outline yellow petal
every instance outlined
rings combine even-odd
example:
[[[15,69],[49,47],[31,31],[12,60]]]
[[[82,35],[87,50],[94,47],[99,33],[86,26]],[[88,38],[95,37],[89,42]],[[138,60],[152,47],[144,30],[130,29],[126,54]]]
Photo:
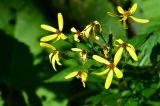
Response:
[[[115,43],[123,44],[125,42],[121,39],[117,39],[116,41],[115,39]]]
[[[45,36],[40,39],[40,41],[45,42],[50,41],[54,39],[59,35],[56,34],[51,35]]]
[[[137,17],[130,16],[130,18],[131,18],[135,21],[141,23],[148,23],[150,21],[146,19],[135,18]]]
[[[83,87],[85,87],[85,83],[87,80],[88,74],[86,72],[82,72],[81,75],[81,80],[83,84]]]
[[[117,9],[120,14],[124,14],[124,11],[122,7],[120,6],[118,6]]]
[[[126,45],[135,51],[135,48],[130,44],[128,44]]]
[[[52,60],[52,65],[54,70],[57,71],[55,66],[55,62],[56,60],[54,55],[51,60]]]
[[[78,71],[76,71],[69,73],[66,77],[65,75],[65,79],[69,79],[76,76],[78,73]]]
[[[52,43],[54,43],[62,38],[60,37],[62,36],[58,36],[57,39]]]
[[[115,75],[116,73],[117,78],[122,78],[123,77],[123,73],[116,67],[114,69]]]
[[[110,70],[110,71],[107,77],[105,84],[105,89],[108,89],[110,86],[112,81],[113,75],[113,70]]]
[[[81,57],[82,55],[83,63],[84,64],[85,64],[87,60],[87,54],[82,54],[84,55],[80,54]]]
[[[99,40],[99,37],[97,36],[95,36],[95,40]]]
[[[76,33],[77,31],[73,26],[71,29],[71,32]]]
[[[126,22],[126,21],[128,17],[129,16],[122,16],[122,19],[119,21],[123,21]]]
[[[57,30],[57,29],[53,27],[48,25],[42,24],[41,27],[43,29],[48,30],[46,31],[56,32]]]
[[[130,14],[132,14],[136,11],[137,7],[137,3],[135,3],[131,8],[129,11]]]
[[[72,51],[82,51],[82,49],[78,48],[71,48]]]
[[[132,48],[128,47],[126,47],[126,48],[130,55],[133,59],[133,60],[138,61],[138,58],[135,52]]]
[[[97,21],[92,22],[95,24],[94,26],[92,25],[94,31],[101,32],[102,30],[101,24]]]
[[[124,48],[122,47],[120,47],[118,51],[116,53],[114,57],[114,64],[117,65],[120,60],[121,59]]]
[[[50,63],[52,63],[52,59],[53,53],[50,53],[49,56]]]
[[[57,51],[56,55],[55,53],[55,58],[58,65],[63,65],[58,61],[60,61],[59,56],[59,51]]]
[[[91,25],[87,25],[85,29],[84,30],[85,37],[87,37],[88,38],[90,34],[90,32],[92,28],[92,26]]]
[[[94,24],[99,25],[101,24],[97,21],[94,21]]]
[[[78,34],[74,34],[74,40],[78,42],[80,42],[80,40],[78,38]]]
[[[68,39],[67,38],[67,36],[66,36],[62,33],[59,35],[62,40]]]
[[[128,17],[129,16],[123,16],[123,18],[119,21],[123,21],[123,27],[124,29],[128,29],[128,27],[126,21]]]
[[[57,49],[53,46],[47,43],[41,42],[40,41],[40,46],[43,47],[49,48],[53,50],[55,50]]]
[[[61,13],[58,13],[58,22],[59,30],[62,31],[63,27],[63,17]]]
[[[109,65],[111,63],[109,61],[97,55],[93,55],[92,58],[101,63],[103,63]]]
[[[107,67],[107,69],[103,71],[98,73],[93,73],[96,75],[103,75],[107,73],[108,73],[109,69]]]

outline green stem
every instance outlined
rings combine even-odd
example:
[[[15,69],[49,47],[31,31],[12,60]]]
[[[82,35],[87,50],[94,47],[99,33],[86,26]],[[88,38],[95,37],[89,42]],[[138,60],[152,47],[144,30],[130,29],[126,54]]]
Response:
[[[105,39],[101,33],[98,33],[98,35],[100,35],[105,44],[108,45],[108,44]]]

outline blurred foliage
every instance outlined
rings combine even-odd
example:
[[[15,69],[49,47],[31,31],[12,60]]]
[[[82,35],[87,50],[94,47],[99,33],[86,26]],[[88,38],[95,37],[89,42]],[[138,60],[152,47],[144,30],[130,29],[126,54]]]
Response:
[[[0,0],[0,60],[0,106],[84,106],[82,105],[89,106],[159,106],[160,102],[160,42],[160,7],[158,7],[160,4],[160,0],[25,0]],[[40,28],[41,24],[45,23],[49,25],[57,25],[57,13],[62,12],[64,19],[64,32],[70,37],[69,40],[72,40],[72,34],[70,34],[70,28],[74,26],[74,27],[82,29],[91,21],[97,20],[101,23],[105,39],[108,40],[108,36],[111,32],[115,38],[121,38],[134,45],[139,56],[139,61],[135,63],[131,61],[123,67],[124,77],[120,80],[114,80],[110,89],[106,90],[103,86],[105,77],[99,77],[92,75],[89,78],[86,88],[83,88],[80,81],[76,79],[69,81],[65,80],[64,77],[67,73],[71,72],[80,68],[78,58],[76,58],[76,54],[67,52],[72,58],[67,58],[62,67],[58,67],[59,72],[54,72],[48,58],[48,52],[50,51],[45,50],[39,46],[39,38],[49,33]],[[135,35],[132,39],[128,37],[131,33],[123,28],[120,22],[106,14],[109,11],[117,12],[116,8],[116,4],[126,6],[133,3],[138,2],[138,9],[134,15],[140,17],[150,19],[150,24],[142,24],[131,22]],[[65,41],[61,41],[54,46],[64,51],[72,47],[76,46],[88,49],[87,48],[86,44],[71,44]],[[88,60],[87,64],[83,67],[87,68],[93,66],[100,66],[100,64],[96,63],[92,60]],[[98,48],[96,44],[94,49]],[[106,44],[101,43],[102,46]],[[100,52],[102,51],[96,50]],[[101,69],[97,69],[96,71]]]

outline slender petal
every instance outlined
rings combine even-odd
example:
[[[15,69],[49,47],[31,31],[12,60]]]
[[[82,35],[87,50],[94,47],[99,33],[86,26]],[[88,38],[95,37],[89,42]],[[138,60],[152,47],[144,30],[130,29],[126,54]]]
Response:
[[[123,77],[123,73],[116,67],[113,69],[117,77],[118,78],[122,78]]]
[[[101,24],[97,21],[95,21],[93,22],[97,25],[99,25]]]
[[[52,59],[53,53],[50,53],[49,56],[50,63],[52,63]]]
[[[95,36],[95,40],[99,40],[99,37],[97,36]]]
[[[65,79],[69,79],[75,77],[78,73],[78,71],[76,71],[69,73],[66,77],[65,75]]]
[[[42,24],[41,27],[43,29],[48,30],[46,31],[56,32],[57,30],[57,29],[53,27],[48,25]]]
[[[49,48],[53,50],[55,50],[57,49],[53,46],[47,43],[41,42],[40,41],[40,46],[43,47]]]
[[[76,33],[77,31],[73,26],[71,29],[71,32]]]
[[[148,23],[150,21],[146,19],[135,18],[137,17],[130,16],[130,18],[131,18],[135,21],[141,23]]]
[[[82,51],[82,49],[78,48],[71,48],[72,51]]]
[[[113,75],[113,70],[110,70],[110,71],[107,77],[105,84],[105,89],[108,89],[110,86],[112,81]]]
[[[83,87],[85,87],[85,83],[87,80],[88,74],[86,72],[82,72],[81,75],[81,80],[83,84]]]
[[[118,6],[117,9],[120,14],[124,14],[124,11],[122,7],[120,6]]]
[[[129,11],[130,14],[132,14],[136,11],[137,7],[137,3],[135,3],[131,8]]]
[[[54,43],[62,38],[61,37],[61,36],[58,35],[56,41],[55,39]]]
[[[87,60],[87,54],[83,54],[82,56],[82,52],[80,55],[83,60],[83,64],[85,64]]]
[[[126,48],[130,55],[133,59],[133,60],[138,61],[138,58],[135,52],[132,48],[128,47],[126,47]]]
[[[129,16],[122,16],[122,19],[119,21],[125,21],[126,23],[126,21],[128,17]]]
[[[114,57],[114,64],[117,65],[120,60],[121,59],[124,48],[122,47],[120,47],[118,51],[116,53]]]
[[[55,53],[55,58],[58,65],[63,65],[58,61],[60,61],[59,56],[59,51],[57,51],[56,55]]]
[[[74,40],[78,42],[80,42],[80,40],[78,38],[78,34],[74,34]]]
[[[101,72],[95,73],[93,74],[98,75],[103,75],[107,73],[108,73],[109,69],[107,67],[107,69]]]
[[[101,63],[103,63],[109,65],[111,63],[109,61],[97,55],[93,55],[92,58]]]
[[[52,34],[54,35],[48,35],[41,38],[40,41],[45,42],[50,41],[54,39],[59,35],[55,34]]]
[[[58,22],[59,30],[62,31],[63,27],[63,17],[61,13],[58,13]]]
[[[92,29],[92,26],[91,25],[87,25],[85,29],[84,28],[84,33],[87,38],[89,37],[91,29]]]
[[[67,36],[66,36],[62,33],[59,35],[62,40],[68,39],[67,38]]]
[[[120,44],[123,44],[125,42],[121,39],[118,39],[114,41],[118,43]]]
[[[56,60],[54,55],[51,60],[52,60],[52,65],[54,70],[57,71],[55,66],[55,62]]]
[[[128,44],[126,45],[135,51],[135,48],[130,44]]]

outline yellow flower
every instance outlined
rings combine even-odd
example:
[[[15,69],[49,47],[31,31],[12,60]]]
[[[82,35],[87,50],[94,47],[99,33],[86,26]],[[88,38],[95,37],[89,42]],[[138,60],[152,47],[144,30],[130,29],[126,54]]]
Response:
[[[108,58],[109,48],[109,47],[104,46],[103,48],[103,52],[106,58],[107,56]]]
[[[102,31],[102,29],[100,23],[97,21],[95,21],[93,22],[85,27],[85,28],[82,32],[86,38],[90,38],[88,37],[95,39],[95,40],[99,40],[99,37],[95,35],[98,35],[95,33],[99,32],[98,33]]]
[[[112,81],[113,75],[113,71],[117,77],[118,78],[122,78],[123,77],[123,73],[116,67],[117,63],[113,62],[115,63],[111,63],[107,60],[97,55],[93,55],[93,57],[92,58],[99,62],[107,65],[107,69],[101,72],[97,73],[94,74],[99,75],[103,75],[108,73],[108,75],[105,82],[105,89],[108,89],[110,86]]]
[[[49,54],[49,59],[52,64],[53,67],[55,71],[57,71],[55,65],[55,61],[58,65],[62,65],[60,62],[59,56],[59,52],[60,51],[56,50],[56,48],[51,45],[50,44],[41,42],[40,45],[42,47],[50,48],[52,51],[53,52]]]
[[[56,38],[57,38],[56,41],[60,39],[64,40],[68,38],[62,33],[63,25],[63,17],[61,13],[58,13],[57,18],[58,16],[58,23],[59,29],[57,29],[51,26],[44,24],[41,25],[41,29],[42,28],[48,31],[54,32],[56,34],[49,35],[41,38],[40,41],[41,41],[45,42],[50,41]]]
[[[73,32],[74,34],[74,40],[78,42],[80,42],[79,38],[78,37],[83,35],[82,32],[78,31],[73,27],[71,29],[72,34]]]
[[[130,44],[128,44],[120,39],[116,40],[115,41],[116,46],[118,46],[120,45],[120,47],[116,53],[115,56],[114,60],[116,64],[117,63],[120,61],[120,60],[122,56],[123,50],[126,49],[132,58],[133,60],[138,61],[138,58],[135,52],[135,48]]]
[[[77,77],[77,79],[81,79],[82,84],[83,82],[83,87],[85,87],[85,82],[87,81],[88,75],[86,72],[82,71],[76,71],[69,73],[66,77],[65,75],[65,79],[69,79],[73,77]]]
[[[85,64],[87,60],[87,51],[83,50],[79,48],[71,48],[72,52],[73,51],[81,52],[79,53],[81,58],[82,58],[83,62],[83,64]]]
[[[137,17],[132,16],[133,12],[134,14],[137,8],[137,3],[136,3],[134,4],[133,5],[133,6],[127,10],[124,10],[121,6],[117,6],[117,9],[120,14],[122,14],[119,16],[123,18],[119,21],[123,21],[124,28],[127,28],[126,21],[129,17],[130,18],[137,22],[142,23],[147,23],[150,21],[146,19],[135,18]],[[109,12],[107,13],[111,16],[118,16],[113,14],[114,13]]]

